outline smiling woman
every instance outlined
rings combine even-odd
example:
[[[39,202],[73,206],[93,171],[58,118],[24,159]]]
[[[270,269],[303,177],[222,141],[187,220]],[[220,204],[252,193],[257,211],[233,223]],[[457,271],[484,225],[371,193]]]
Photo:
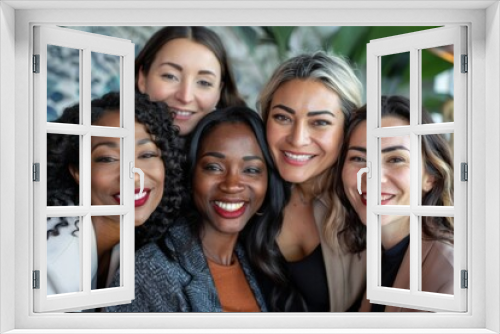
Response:
[[[310,54],[304,54],[288,59],[279,66],[261,92],[260,101],[260,111],[266,125],[267,139],[281,177],[292,184],[291,200],[283,210],[283,226],[270,238],[274,242],[268,246],[273,248],[273,257],[279,265],[276,272],[264,274],[262,282],[272,311],[305,311],[324,312],[329,311],[344,312],[350,307],[362,292],[364,282],[365,268],[362,257],[353,256],[342,251],[337,240],[337,232],[342,222],[338,218],[343,211],[335,192],[336,185],[334,177],[337,170],[337,159],[342,145],[344,133],[351,111],[361,104],[362,86],[351,67],[341,58],[320,51]]]
[[[163,103],[151,102],[145,95],[137,94],[135,102],[135,125],[136,153],[135,166],[141,168],[144,173],[144,195],[139,195],[138,178],[136,178],[135,216],[136,236],[136,248],[159,237],[171,219],[174,219],[180,207],[182,190],[180,161],[181,155],[177,140],[177,132]],[[48,255],[47,294],[59,294],[79,291],[78,271],[71,266],[78,267],[79,254],[79,219],[51,218],[48,222],[47,241]],[[80,178],[78,136],[48,135],[48,159],[47,205],[79,205],[79,190]],[[120,139],[109,137],[91,137],[91,205],[120,205]],[[120,216],[92,216],[92,289],[96,289],[108,287],[119,264]],[[120,97],[118,93],[111,93],[92,101],[91,115],[93,126],[118,126],[120,122]],[[58,121],[62,123],[78,123],[79,105],[66,109]]]
[[[338,177],[344,186],[338,188],[338,193],[347,211],[345,218],[346,224],[340,234],[345,245],[353,253],[363,252],[366,247],[367,204],[366,176],[362,180],[360,195],[357,189],[357,173],[360,168],[366,167],[367,148],[366,120],[367,108],[364,106],[354,112],[346,135],[345,142],[339,161],[342,172]],[[422,252],[421,256],[422,276],[422,291],[446,294],[453,294],[454,240],[454,226],[453,217],[425,217],[420,217],[422,228]],[[441,134],[431,134],[422,137],[421,200],[422,205],[440,206],[445,205],[453,205],[453,165],[450,148]],[[381,260],[382,268],[381,286],[405,289],[410,289],[410,259],[409,250],[410,216],[381,215],[380,220],[382,256]],[[409,136],[381,137],[380,205],[410,205],[410,152],[411,148]],[[382,96],[382,101],[381,126],[408,126],[410,122],[410,103],[407,98],[399,96]],[[398,312],[416,311],[412,309],[374,304],[370,304],[366,298],[361,298],[359,311]],[[427,111],[422,109],[422,122],[426,124],[433,122]]]
[[[148,94],[152,100],[166,102],[174,114],[174,124],[180,128],[180,136],[186,136],[192,131],[201,118],[215,109],[230,106],[244,106],[245,102],[240,98],[233,76],[226,51],[218,35],[206,27],[166,27],[156,32],[148,41],[137,57],[135,62],[136,82],[136,89],[143,93]]]
[[[130,304],[108,307],[106,311],[119,312],[180,312],[188,311],[199,312],[244,311],[249,312],[266,311],[267,307],[246,254],[251,253],[253,261],[265,266],[269,250],[255,239],[250,238],[246,250],[240,242],[240,235],[245,234],[250,227],[261,234],[270,229],[279,229],[281,220],[280,213],[286,199],[286,189],[275,168],[266,143],[263,125],[257,113],[245,107],[232,107],[215,111],[203,118],[193,132],[189,147],[187,169],[193,198],[186,204],[183,217],[168,229],[164,239],[147,245],[136,253],[135,300]]]

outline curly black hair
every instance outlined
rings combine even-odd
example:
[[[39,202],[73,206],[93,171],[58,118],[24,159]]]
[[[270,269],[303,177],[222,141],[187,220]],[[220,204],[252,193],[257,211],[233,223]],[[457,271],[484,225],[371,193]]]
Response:
[[[163,196],[158,206],[145,223],[135,228],[135,245],[137,249],[148,242],[152,242],[160,238],[171,221],[176,219],[181,206],[184,189],[182,178],[182,166],[184,158],[178,134],[178,127],[173,124],[172,116],[164,102],[152,102],[147,95],[136,93],[135,100],[135,118],[137,122],[145,125],[147,131],[160,151],[165,168],[165,178]],[[69,167],[79,169],[79,136],[72,136],[56,134],[47,134],[47,206],[54,206],[79,205],[79,187],[71,175]],[[95,124],[105,113],[118,111],[120,107],[120,98],[119,93],[112,92],[92,101],[91,106],[91,123]],[[77,104],[64,110],[63,114],[55,122],[62,123],[79,124],[79,105]],[[47,231],[47,238],[59,235],[59,227],[68,226],[68,221],[63,218],[51,229]],[[78,229],[78,222],[76,220],[73,235]]]

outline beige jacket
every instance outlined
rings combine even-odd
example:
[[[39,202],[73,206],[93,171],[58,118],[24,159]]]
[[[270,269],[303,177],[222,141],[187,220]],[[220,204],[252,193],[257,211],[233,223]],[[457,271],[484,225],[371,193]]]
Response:
[[[322,232],[323,228],[322,224],[324,223],[327,217],[327,208],[323,200],[320,198],[315,200],[313,206],[315,221],[319,232],[326,272],[329,290],[330,312],[345,312],[362,294],[365,290],[366,284],[366,253],[354,254],[341,249],[338,238],[334,238],[334,248],[330,247],[326,240]]]
[[[453,263],[454,259],[453,252],[453,246],[439,241],[422,240],[422,291],[433,292],[445,294],[453,294]],[[408,247],[399,269],[393,285],[394,288],[406,289],[410,289],[410,279],[409,275],[410,269],[410,256]],[[418,310],[392,306],[386,306],[385,312],[420,312]],[[359,310],[361,312],[370,312],[371,308],[371,304],[366,298],[366,294]]]

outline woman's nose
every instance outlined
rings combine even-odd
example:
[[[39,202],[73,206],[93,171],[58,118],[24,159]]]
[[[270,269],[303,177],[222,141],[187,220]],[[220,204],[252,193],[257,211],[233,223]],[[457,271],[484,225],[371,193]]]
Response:
[[[380,179],[381,184],[384,183],[388,182],[388,172],[389,172],[387,167],[382,166],[381,170],[381,174]]]
[[[298,147],[306,146],[306,145],[310,144],[310,136],[306,124],[300,123],[295,123],[293,126],[291,133],[289,135],[289,141],[293,146]]]
[[[235,172],[231,172],[227,174],[226,174],[225,178],[221,184],[220,186],[222,191],[229,193],[236,193],[241,191],[245,188],[241,182],[241,180],[239,174]]]
[[[192,101],[194,96],[194,90],[191,83],[184,81],[185,82],[181,82],[176,91],[174,95],[176,99],[180,101],[185,104],[186,104]]]

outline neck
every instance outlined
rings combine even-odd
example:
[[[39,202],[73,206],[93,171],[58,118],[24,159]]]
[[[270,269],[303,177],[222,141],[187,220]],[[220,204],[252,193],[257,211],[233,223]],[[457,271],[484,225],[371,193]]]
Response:
[[[120,222],[112,219],[108,217],[97,217],[93,216],[92,221],[95,231],[96,236],[97,250],[98,258],[100,259],[108,253],[110,253],[114,246],[120,242]]]
[[[210,229],[206,229],[206,230],[202,232],[200,236],[202,247],[205,257],[216,263],[221,265],[228,266],[232,264],[234,259],[233,258],[234,250],[236,245],[238,234],[227,234],[217,233]]]
[[[409,223],[409,219],[399,222],[394,222],[385,226],[382,226],[381,231],[381,235],[382,247],[386,250],[388,250],[395,246],[407,236],[410,234],[409,227],[410,229]]]
[[[112,248],[120,242],[120,222],[112,219],[113,218],[102,216],[104,217],[93,217],[92,222],[95,230],[96,238],[98,263],[97,278],[97,284],[98,288],[105,288],[110,264],[111,254]]]
[[[301,195],[301,199],[309,203],[315,198],[325,191],[325,186],[328,181],[328,176],[329,170],[326,170],[321,174],[317,176],[303,182],[294,184],[292,190],[292,197],[294,192],[299,192],[297,193]]]

